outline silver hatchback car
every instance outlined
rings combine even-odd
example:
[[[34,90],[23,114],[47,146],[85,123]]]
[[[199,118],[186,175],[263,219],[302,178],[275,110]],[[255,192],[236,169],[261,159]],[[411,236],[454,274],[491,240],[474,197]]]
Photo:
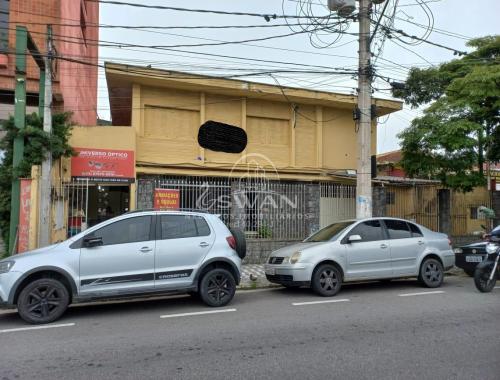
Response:
[[[445,271],[454,267],[455,259],[450,240],[445,234],[434,232],[424,227],[409,221],[393,218],[369,218],[361,220],[350,220],[331,224],[312,235],[301,243],[279,249],[271,254],[265,267],[266,276],[269,281],[288,287],[308,286],[321,296],[334,296],[340,289],[343,282],[415,277],[425,286],[433,288],[442,285]]]
[[[229,230],[218,216],[199,212],[178,212],[143,211],[128,213],[97,225],[61,243],[11,257],[0,262],[0,306],[17,308],[21,317],[29,323],[47,323],[55,320],[63,314],[70,303],[85,302],[104,298],[133,297],[163,293],[197,293],[206,304],[216,307],[226,305],[234,297],[236,286],[240,282],[241,262],[246,250],[244,234],[238,230]]]

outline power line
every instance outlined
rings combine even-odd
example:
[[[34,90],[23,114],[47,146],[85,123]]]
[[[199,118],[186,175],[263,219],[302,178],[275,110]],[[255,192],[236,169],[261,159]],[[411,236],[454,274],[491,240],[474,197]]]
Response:
[[[118,1],[108,0],[88,0],[86,1],[102,4],[106,4],[150,9],[163,10],[167,10],[183,12],[205,13],[222,15],[243,16],[256,17],[263,18],[268,22],[272,19],[304,19],[309,18],[304,16],[288,15],[280,15],[268,13],[268,14],[259,13],[241,12],[234,12],[213,10],[203,9],[192,9],[177,7],[154,5],[141,4]]]

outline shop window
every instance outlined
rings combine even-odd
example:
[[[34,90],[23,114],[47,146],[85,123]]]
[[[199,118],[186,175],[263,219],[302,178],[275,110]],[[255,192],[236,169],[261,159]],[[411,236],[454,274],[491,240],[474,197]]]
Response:
[[[0,53],[7,53],[9,49],[9,18],[10,0],[0,0]]]

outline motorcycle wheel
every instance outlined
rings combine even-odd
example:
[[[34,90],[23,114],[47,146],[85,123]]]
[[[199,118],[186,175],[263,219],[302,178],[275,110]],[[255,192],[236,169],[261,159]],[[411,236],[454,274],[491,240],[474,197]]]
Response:
[[[489,280],[489,278],[493,269],[494,264],[492,263],[481,268],[476,268],[474,275],[474,280],[476,287],[480,292],[484,293],[491,292],[496,284],[497,274],[496,272],[492,280]]]

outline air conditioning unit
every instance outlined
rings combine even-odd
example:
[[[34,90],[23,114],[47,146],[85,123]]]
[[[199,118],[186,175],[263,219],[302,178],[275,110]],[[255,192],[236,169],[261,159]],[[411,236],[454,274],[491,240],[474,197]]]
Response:
[[[336,12],[341,16],[347,16],[354,12],[356,8],[355,4],[355,0],[328,0],[328,7],[331,11]]]

